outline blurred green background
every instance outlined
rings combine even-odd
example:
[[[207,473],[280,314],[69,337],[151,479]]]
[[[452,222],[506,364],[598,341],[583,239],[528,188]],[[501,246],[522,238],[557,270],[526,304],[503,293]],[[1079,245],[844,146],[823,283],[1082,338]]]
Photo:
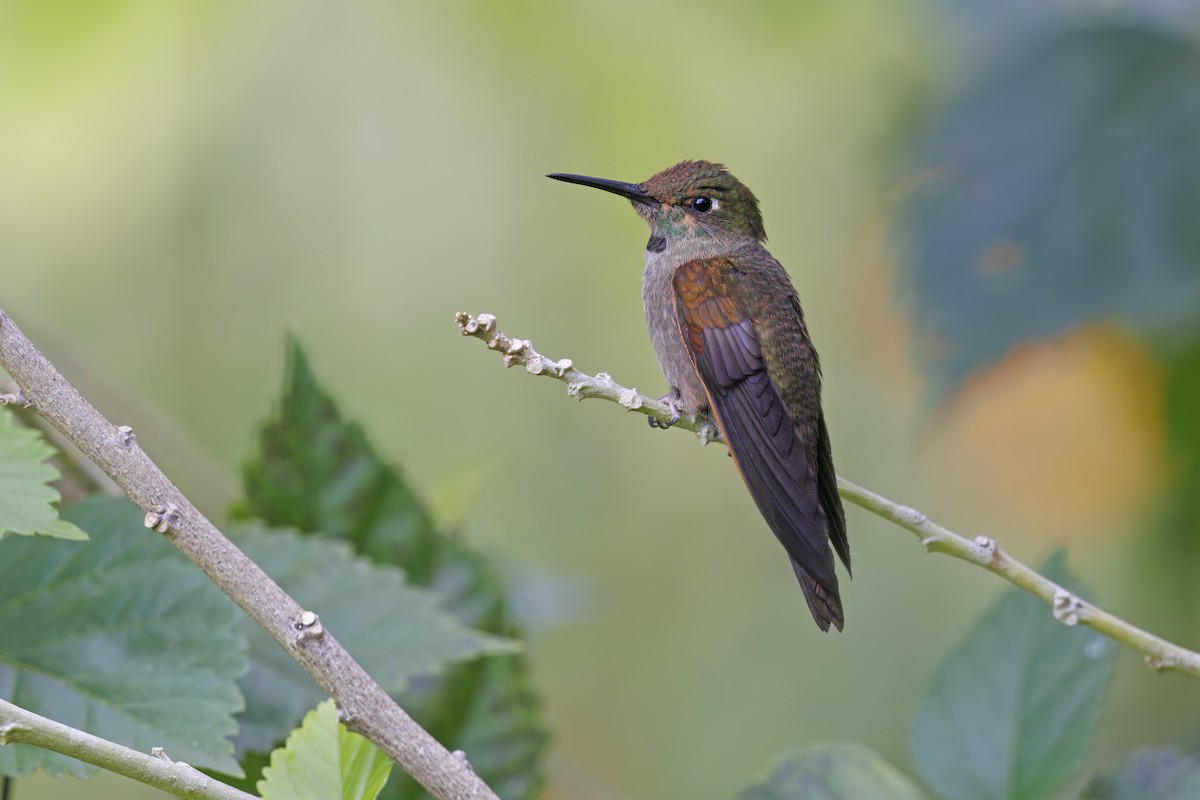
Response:
[[[609,404],[569,402],[558,385],[501,370],[498,357],[455,332],[454,311],[494,312],[508,334],[531,339],[542,352],[655,394],[665,390],[645,332],[639,293],[645,227],[621,200],[546,181],[543,173],[562,170],[637,182],[685,157],[724,161],[761,199],[772,251],[792,272],[824,363],[826,409],[840,473],[969,535],[993,534],[1018,558],[1035,564],[1060,545],[1101,604],[1161,634],[1197,644],[1196,595],[1164,590],[1155,528],[1173,472],[1160,357],[1123,325],[1104,319],[1019,352],[933,408],[913,355],[917,324],[897,293],[896,220],[921,172],[914,141],[978,52],[937,6],[910,1],[720,4],[671,2],[177,3],[78,1],[0,4],[0,304],[113,421],[131,425],[184,491],[218,518],[236,496],[239,465],[254,450],[253,432],[279,391],[285,333],[298,334],[324,381],[462,536],[505,566],[532,624],[529,648],[554,735],[548,798],[728,797],[787,751],[818,740],[861,740],[906,770],[908,725],[935,663],[1003,586],[998,580],[949,559],[926,558],[908,534],[849,508],[855,579],[844,583],[846,633],[823,636],[812,624],[789,567],[720,447],[701,449],[689,435],[658,433]],[[1101,765],[1136,745],[1200,738],[1200,696],[1184,678],[1156,676],[1123,652],[1092,760]],[[18,783],[18,800],[68,796],[151,797],[157,793],[104,777],[89,787],[39,778]]]

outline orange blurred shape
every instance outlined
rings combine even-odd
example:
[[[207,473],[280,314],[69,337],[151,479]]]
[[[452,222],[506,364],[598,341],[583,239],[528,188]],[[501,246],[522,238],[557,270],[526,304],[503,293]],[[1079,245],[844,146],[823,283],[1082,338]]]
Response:
[[[933,419],[921,461],[927,478],[958,499],[954,504],[1003,527],[988,532],[1003,538],[1028,536],[1057,542],[1106,540],[1130,533],[1162,484],[1164,469],[1163,375],[1150,352],[1132,334],[1114,324],[1090,324],[1046,342],[1015,347],[1000,363],[966,382]]]

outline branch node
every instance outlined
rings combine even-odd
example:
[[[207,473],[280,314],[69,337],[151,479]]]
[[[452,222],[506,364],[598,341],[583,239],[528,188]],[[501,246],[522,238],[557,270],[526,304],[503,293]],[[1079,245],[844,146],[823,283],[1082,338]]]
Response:
[[[1161,673],[1178,667],[1180,663],[1178,659],[1162,656],[1145,655],[1144,658],[1145,665],[1156,673]]]
[[[121,425],[116,428],[116,431],[119,437],[121,445],[129,448],[136,441],[136,437],[131,426],[125,425]]]
[[[496,320],[493,314],[480,314],[477,319],[465,312],[456,312],[455,319],[463,335],[474,335],[481,330],[486,333],[490,332],[494,329]]]
[[[721,441],[721,435],[719,430],[715,424],[711,422],[704,422],[699,427],[696,434],[701,445],[703,446],[716,441]]]
[[[151,748],[150,755],[155,758],[172,764],[172,761],[166,753],[164,748],[160,746],[155,746]]]
[[[920,539],[920,543],[925,551],[928,553],[933,552],[936,545],[940,544],[940,538],[936,535],[930,535]]]
[[[1057,620],[1068,626],[1074,626],[1079,623],[1081,614],[1085,609],[1084,603],[1075,595],[1063,589],[1059,588],[1054,592],[1052,604],[1052,613]]]
[[[12,734],[22,729],[20,725],[14,722],[7,722],[9,723],[0,724],[0,746],[9,744]]]
[[[641,408],[643,404],[641,397],[636,388],[629,388],[620,393],[618,402],[627,409],[632,411]]]
[[[154,505],[147,510],[144,519],[144,525],[162,534],[174,533],[179,520],[179,509],[169,502],[166,506],[158,504]]]
[[[353,711],[348,709],[340,703],[336,705],[337,714],[337,718],[340,723],[352,731],[359,720],[359,715]]]
[[[896,508],[896,512],[904,520],[905,524],[913,528],[919,528],[927,522],[929,522],[929,518],[919,511],[910,506],[900,506]]]
[[[972,556],[982,565],[988,565],[997,552],[997,546],[995,541],[989,537],[980,535],[973,540],[971,547]]]
[[[10,393],[0,394],[0,405],[14,405],[26,409],[32,408],[33,404],[28,399],[19,387],[15,391]]]
[[[451,755],[463,763],[465,767],[474,772],[474,770],[464,750],[453,750]]]
[[[317,614],[308,610],[304,610],[294,625],[299,634],[296,641],[299,642],[309,639],[319,638],[324,635],[324,630]]]

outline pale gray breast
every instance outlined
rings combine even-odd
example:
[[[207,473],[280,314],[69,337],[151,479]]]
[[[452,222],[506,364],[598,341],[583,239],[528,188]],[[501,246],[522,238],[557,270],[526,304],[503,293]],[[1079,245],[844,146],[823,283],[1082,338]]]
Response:
[[[670,249],[660,253],[647,252],[643,280],[643,306],[653,348],[669,387],[678,388],[682,397],[682,411],[687,414],[694,413],[708,404],[702,383],[681,336],[676,308],[673,281],[675,270],[682,261],[676,254],[673,258]]]

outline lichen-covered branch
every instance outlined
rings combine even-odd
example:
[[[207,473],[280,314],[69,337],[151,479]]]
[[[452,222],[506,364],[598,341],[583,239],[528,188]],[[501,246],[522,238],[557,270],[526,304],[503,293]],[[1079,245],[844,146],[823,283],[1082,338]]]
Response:
[[[986,536],[970,540],[929,520],[923,513],[891,501],[840,477],[837,484],[842,498],[913,533],[928,552],[942,553],[987,569],[1046,602],[1055,618],[1068,626],[1085,625],[1144,655],[1145,664],[1156,671],[1176,671],[1200,678],[1200,653],[1175,645],[1087,602],[1007,554]],[[616,383],[604,372],[593,377],[574,368],[570,359],[555,361],[539,354],[528,340],[510,338],[500,330],[493,315],[481,313],[477,318],[460,311],[455,318],[461,334],[483,340],[488,348],[500,352],[506,366],[523,365],[529,373],[550,376],[567,383],[569,393],[578,398],[596,397],[616,402],[630,410],[639,411],[662,422],[670,418],[667,405]],[[694,432],[703,443],[721,439],[712,422],[701,416],[682,417],[675,427]]]
[[[993,539],[981,536],[970,540],[935,523],[916,510],[896,503],[839,477],[839,491],[843,498],[912,532],[929,552],[942,553],[980,566],[1038,597],[1048,604],[1056,619],[1068,626],[1085,625],[1142,654],[1146,665],[1157,671],[1177,671],[1200,678],[1200,653],[1182,647],[1146,631],[1082,599],[1004,552]]]
[[[146,513],[146,525],[160,533],[202,570],[280,644],[336,702],[344,726],[376,744],[434,796],[443,800],[466,798],[497,800],[496,795],[473,771],[466,759],[454,756],[398,706],[333,637],[313,612],[304,610],[258,566],[222,534],[167,477],[139,445],[131,428],[113,425],[79,393],[32,344],[0,308],[0,365],[19,387],[17,399],[55,427],[101,469]],[[147,365],[151,368],[167,370],[169,366]]]
[[[0,746],[10,744],[26,744],[54,751],[157,788],[180,797],[208,800],[254,800],[254,796],[208,776],[186,763],[173,761],[160,750],[146,754],[75,729],[33,713],[0,699]]]
[[[667,404],[639,393],[636,388],[626,388],[615,383],[608,373],[601,372],[593,376],[575,369],[571,359],[553,360],[542,355],[535,350],[529,340],[511,338],[498,329],[494,315],[484,313],[475,318],[462,311],[455,315],[461,334],[483,340],[488,348],[501,353],[505,367],[521,365],[531,374],[547,376],[567,384],[568,394],[580,401],[589,398],[600,398],[616,403],[631,411],[637,411],[661,423],[668,423],[671,418],[671,411]],[[674,427],[695,433],[702,444],[721,440],[720,432],[709,417],[698,415],[685,415],[678,419]]]

